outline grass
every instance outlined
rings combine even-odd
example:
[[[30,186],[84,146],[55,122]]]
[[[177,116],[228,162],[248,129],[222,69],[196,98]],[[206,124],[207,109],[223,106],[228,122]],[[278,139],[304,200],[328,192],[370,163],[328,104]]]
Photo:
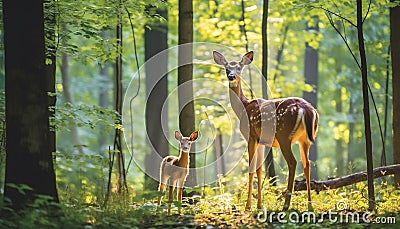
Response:
[[[6,212],[7,217],[0,217],[0,228],[152,228],[325,228],[329,227],[338,228],[382,228],[398,228],[400,224],[400,206],[399,201],[400,191],[384,183],[376,185],[376,212],[369,213],[365,182],[348,187],[316,193],[312,192],[313,202],[313,211],[308,211],[306,192],[295,192],[292,197],[291,208],[286,212],[281,212],[283,204],[283,199],[278,199],[284,187],[266,187],[263,193],[263,204],[265,209],[259,210],[255,209],[255,199],[251,211],[244,211],[246,188],[240,188],[227,186],[212,188],[206,188],[205,197],[186,198],[180,213],[177,207],[173,207],[171,215],[167,215],[167,207],[164,203],[161,207],[157,207],[155,203],[158,192],[149,192],[138,194],[134,197],[128,196],[121,196],[114,193],[110,196],[107,206],[103,207],[94,201],[99,198],[90,198],[94,202],[89,203],[85,202],[82,197],[76,196],[74,201],[69,201],[73,195],[69,195],[69,200],[63,200],[61,204],[50,204],[44,197],[40,198],[25,211],[16,213],[4,206],[2,213]],[[346,222],[346,215],[351,221],[351,217],[359,217],[360,223],[352,222]],[[361,221],[363,215],[367,214],[370,223]],[[54,206],[62,210],[62,214],[54,214]],[[328,212],[335,213],[329,220]],[[190,205],[186,202],[196,202]]]

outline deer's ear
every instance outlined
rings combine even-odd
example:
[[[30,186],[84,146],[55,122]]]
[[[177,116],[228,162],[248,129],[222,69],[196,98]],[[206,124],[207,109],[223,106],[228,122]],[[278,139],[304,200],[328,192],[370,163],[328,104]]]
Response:
[[[193,132],[190,136],[190,141],[195,141],[198,137],[198,131]]]
[[[175,131],[175,136],[176,140],[180,141],[182,139],[182,135],[179,131]]]
[[[228,64],[228,63],[224,56],[222,56],[224,55],[216,51],[213,51],[213,57],[215,62],[220,65],[225,66]]]
[[[251,51],[247,53],[242,57],[242,59],[240,63],[243,65],[248,65],[253,61],[253,57],[254,55],[253,51]]]

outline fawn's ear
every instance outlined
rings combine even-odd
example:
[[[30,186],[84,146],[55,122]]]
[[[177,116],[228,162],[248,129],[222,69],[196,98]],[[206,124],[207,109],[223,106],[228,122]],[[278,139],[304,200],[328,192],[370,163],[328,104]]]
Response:
[[[220,65],[225,66],[229,63],[227,61],[224,56],[224,55],[216,51],[213,51],[213,57],[215,62]]]
[[[177,129],[175,132],[175,136],[176,140],[180,141],[182,139],[182,135]]]
[[[193,132],[190,136],[190,141],[195,141],[198,137],[198,131]]]
[[[239,62],[243,65],[249,65],[253,60],[254,53],[255,52],[251,51],[247,53],[243,56],[241,61]]]

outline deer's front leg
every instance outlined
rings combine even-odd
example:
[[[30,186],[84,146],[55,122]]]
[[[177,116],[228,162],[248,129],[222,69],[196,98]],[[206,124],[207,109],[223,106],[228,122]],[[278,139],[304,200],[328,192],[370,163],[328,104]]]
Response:
[[[248,192],[248,196],[246,205],[245,209],[248,210],[251,208],[252,194],[253,184],[254,174],[256,170],[257,161],[257,157],[254,157],[255,151],[257,148],[258,143],[254,139],[250,138],[249,138],[248,144],[249,162],[249,175]]]
[[[257,163],[256,161],[257,168],[256,173],[257,171],[257,186],[258,190],[257,195],[257,207],[258,209],[262,209],[262,166],[264,159],[264,154],[265,146],[263,145],[258,145],[257,152]]]
[[[169,185],[169,189],[168,204],[168,215],[170,215],[171,211],[171,205],[173,201],[174,191],[174,185],[173,183]]]
[[[160,177],[160,181],[158,191],[163,192],[164,192],[166,187],[166,183],[168,182],[169,177],[162,174]],[[158,198],[157,205],[160,206],[162,197],[164,196],[162,195],[158,196]]]
[[[158,191],[164,192],[165,190],[165,184],[164,184],[160,182]],[[162,197],[162,195],[158,196],[158,198],[157,205],[160,206]]]

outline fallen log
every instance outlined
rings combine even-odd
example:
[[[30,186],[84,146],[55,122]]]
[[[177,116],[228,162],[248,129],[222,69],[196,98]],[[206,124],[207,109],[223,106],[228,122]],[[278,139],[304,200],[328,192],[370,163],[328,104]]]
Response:
[[[315,190],[318,192],[323,190],[334,189],[345,186],[350,185],[367,180],[367,172],[363,171],[337,178],[325,180],[325,181],[310,181],[311,190]],[[400,164],[391,165],[375,168],[373,171],[373,179],[379,178],[385,176],[392,175],[396,173],[400,173]],[[294,190],[297,191],[302,191],[307,190],[306,184],[305,180],[301,181],[295,181]]]

